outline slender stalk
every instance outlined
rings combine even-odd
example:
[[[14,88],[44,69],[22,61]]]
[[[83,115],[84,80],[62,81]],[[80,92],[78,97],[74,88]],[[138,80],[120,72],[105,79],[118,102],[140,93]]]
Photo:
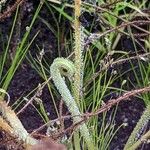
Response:
[[[140,132],[143,128],[148,122],[150,119],[150,105],[149,103],[145,110],[143,114],[137,124],[130,136],[124,148],[124,150],[129,150],[130,147],[131,147],[138,141],[140,134]],[[134,150],[135,149],[130,149],[130,150]]]
[[[150,139],[150,130],[140,138],[135,144],[131,146],[128,150],[135,150],[143,143],[144,143]]]
[[[81,32],[81,24],[79,20],[79,18],[81,14],[81,0],[75,0],[75,18],[74,23],[75,39],[75,50],[74,48],[75,56],[75,65],[76,71],[74,77],[74,97],[79,107],[80,93],[82,90],[82,82],[83,70],[82,66],[83,67],[82,53]]]
[[[75,38],[75,46],[74,50],[75,56],[75,65],[76,71],[74,77],[74,98],[78,106],[81,106],[80,100],[81,98],[81,94],[80,94],[82,90],[83,80],[83,70],[82,66],[83,68],[82,51],[83,49],[82,48],[81,31],[82,33],[81,28],[81,24],[79,20],[79,18],[81,14],[81,0],[75,0],[75,5],[74,7],[75,11],[74,15],[75,14],[74,26]],[[78,149],[80,147],[79,132],[77,132],[74,134],[75,148],[76,149]]]

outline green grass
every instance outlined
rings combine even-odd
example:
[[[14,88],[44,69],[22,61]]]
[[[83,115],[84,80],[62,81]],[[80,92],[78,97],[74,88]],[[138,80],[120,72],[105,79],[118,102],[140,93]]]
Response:
[[[0,72],[1,81],[0,84],[2,88],[3,89],[7,91],[9,85],[17,69],[21,63],[22,61],[25,57],[27,52],[34,40],[38,34],[40,32],[38,32],[33,36],[31,41],[28,41],[28,38],[34,23],[42,6],[42,2],[37,9],[30,24],[27,28],[26,32],[25,32],[23,37],[17,48],[16,48],[14,57],[8,70],[5,74],[6,75],[2,76],[4,68],[8,60],[7,61],[7,57],[9,57],[9,53],[8,51],[10,44],[10,43],[14,29],[18,13],[18,8],[16,12],[16,13],[12,27],[9,38],[6,48],[4,48],[4,53],[2,57]]]
[[[134,36],[134,31],[132,31],[133,27],[127,26],[116,28],[123,23],[129,23],[138,16],[145,16],[145,14],[142,10],[147,8],[147,1],[138,2],[130,1],[119,2],[113,5],[109,8],[106,4],[103,0],[97,0],[98,6],[84,2],[82,4],[83,12],[94,13],[98,16],[98,21],[101,27],[101,30],[96,32],[101,37],[92,42],[84,51],[84,68],[83,97],[80,103],[80,108],[81,112],[91,111],[94,112],[102,106],[105,102],[105,98],[112,92],[121,94],[126,91],[130,90],[131,85],[133,89],[145,87],[150,85],[150,72],[149,57],[140,57],[138,53],[137,40]],[[0,79],[1,77],[0,85],[6,92],[16,71],[24,59],[28,60],[29,63],[43,79],[43,87],[48,87],[50,96],[49,99],[52,100],[58,117],[60,116],[59,109],[56,105],[56,101],[61,97],[51,81],[50,74],[50,66],[52,62],[47,55],[40,55],[43,50],[41,47],[41,43],[36,43],[37,47],[37,57],[33,57],[28,50],[33,43],[39,32],[33,37],[31,41],[27,41],[34,25],[35,19],[42,23],[46,29],[53,33],[57,41],[56,49],[51,49],[52,52],[56,51],[59,57],[63,56],[74,60],[74,30],[73,23],[74,19],[73,12],[73,4],[65,3],[61,3],[57,0],[47,0],[45,3],[45,8],[52,17],[55,22],[50,22],[45,18],[39,15],[42,5],[38,7],[29,26],[16,50],[15,56],[10,65],[6,74],[3,71],[8,60],[8,53],[18,14],[18,9],[17,9],[9,36],[7,44],[3,43],[3,53],[0,57]],[[101,118],[97,116],[92,117],[87,123],[95,145],[95,149],[109,150],[111,141],[116,133],[122,126],[122,125],[116,129],[115,122],[115,118],[117,111],[117,107],[113,109],[112,113],[105,112],[101,114]],[[126,50],[129,52],[124,52],[116,46],[121,42],[122,35],[131,38],[135,50],[135,56],[137,56],[136,65],[133,62],[130,54],[132,50]],[[43,102],[39,100],[39,109],[33,105],[37,112],[45,123],[50,121],[52,117],[47,115]],[[127,59],[131,67],[123,72],[118,70],[117,67],[121,68],[122,63],[119,64],[119,60]],[[150,53],[150,34],[145,41],[144,49],[145,53]],[[145,105],[149,104],[150,94],[143,94],[138,97],[144,101]],[[84,29],[83,32],[88,38],[92,33],[92,29],[94,26],[94,19],[92,25],[91,23],[90,29]],[[70,144],[70,149],[79,149],[79,143],[75,141]],[[31,95],[35,94],[38,89],[38,86],[29,93],[30,94],[23,96],[30,100]],[[129,73],[133,73],[136,82],[124,78]],[[78,133],[75,138],[80,140],[83,149],[85,149],[86,145]],[[62,22],[70,22],[70,27],[67,33],[66,30],[65,23]],[[113,70],[116,74],[110,71],[112,63],[116,63]],[[16,101],[20,104],[26,102],[21,98]],[[113,85],[117,82],[120,87],[116,87]],[[140,26],[136,25],[135,28],[139,28],[142,30]],[[14,105],[15,109],[20,105]],[[117,28],[111,32],[107,31]],[[68,82],[70,89],[72,85]],[[0,38],[4,38],[2,34]],[[146,31],[149,32],[149,27]],[[106,6],[108,7],[100,7],[102,6]],[[109,121],[108,117],[111,118]]]
[[[83,93],[84,95],[83,101],[81,101],[81,107],[82,111],[90,110],[94,112],[100,107],[105,96],[112,90],[118,92],[127,90],[122,88],[127,86],[129,81],[125,80],[121,77],[128,72],[133,71],[135,75],[137,80],[138,87],[143,87],[147,85],[141,82],[149,83],[148,78],[147,69],[148,67],[144,65],[140,65],[141,77],[145,80],[138,80],[141,78],[136,74],[134,66],[129,70],[119,75],[113,75],[109,76],[107,69],[103,71],[95,78],[91,81],[89,86],[85,84]],[[120,39],[120,33],[131,36],[130,32],[124,31],[125,27],[116,32],[112,32],[108,35],[103,37],[102,36],[100,41],[95,42],[86,50],[84,60],[84,83],[88,83],[91,79],[91,78],[97,71],[101,62],[108,53],[113,50],[116,54],[120,52],[116,49],[115,49]],[[101,18],[108,27],[118,27],[118,21],[120,18],[126,22],[129,22],[132,18],[136,16],[136,13],[142,14],[141,10],[145,5],[144,1],[137,6],[132,3],[127,3],[121,2],[114,6],[113,11],[110,12],[106,9],[104,9],[105,12],[100,14]],[[95,143],[97,146],[97,150],[98,148],[105,149],[109,149],[109,145],[115,134],[113,120],[110,124],[110,126],[107,126],[104,122],[105,122],[105,117],[102,119],[104,123],[100,124],[101,128],[100,132],[96,132],[98,131],[97,125],[98,127],[98,116],[92,118],[89,122],[89,128],[91,128],[91,133],[94,138],[95,136]],[[58,52],[60,43],[58,33],[60,36],[61,32],[59,29],[61,26],[55,17],[53,13],[53,8],[60,14],[59,18],[63,16],[65,18],[72,22],[73,18],[69,15],[68,15],[66,10],[65,10],[63,5],[59,7],[53,4],[45,3],[53,16],[57,26],[57,29],[54,29],[52,25],[42,18],[40,18],[43,23],[52,31],[58,40]],[[119,88],[112,87],[113,82],[121,80],[121,87]],[[130,56],[128,54],[120,53],[120,58],[117,58],[117,60],[124,58],[129,58]],[[119,16],[120,11],[125,11],[125,17]],[[39,63],[36,59],[32,65],[35,67]],[[133,11],[132,15],[130,12],[126,12],[127,7]],[[105,45],[106,37],[110,44],[111,45]],[[44,67],[41,64],[41,68],[45,69],[46,72],[47,68],[44,64]],[[105,25],[102,29],[102,33],[106,31]],[[88,11],[92,11],[94,7],[90,7]],[[42,76],[46,73],[42,72],[38,73]],[[148,100],[148,96],[145,96],[144,101]],[[85,34],[91,33],[85,29]],[[72,46],[72,40],[67,42]],[[69,57],[70,52],[65,54]],[[93,125],[95,130],[93,132],[92,130]],[[72,35],[70,35],[70,39],[73,39]],[[30,62],[34,60],[31,57]],[[143,62],[139,61],[139,65]],[[57,92],[54,92],[56,95],[57,97]],[[69,48],[65,48],[66,51]],[[96,50],[96,56],[94,57]],[[101,141],[98,140],[100,137]],[[45,58],[42,59],[45,61]],[[147,78],[144,77],[147,75]],[[51,89],[50,92],[52,95]],[[133,86],[137,87],[137,85]],[[108,127],[108,131],[106,128]],[[141,75],[144,74],[145,76]],[[64,46],[67,47],[67,45]],[[60,57],[60,52],[59,55]],[[54,102],[55,104],[55,99]],[[109,134],[109,139],[108,137]]]

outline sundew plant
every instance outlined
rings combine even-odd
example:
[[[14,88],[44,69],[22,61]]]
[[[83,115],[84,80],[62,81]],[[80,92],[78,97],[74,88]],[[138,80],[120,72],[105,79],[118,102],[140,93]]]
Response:
[[[77,0],[70,1],[64,0],[40,0],[36,9],[34,15],[32,15],[30,24],[26,28],[25,32],[16,48],[12,58],[10,59],[9,51],[20,13],[27,3],[23,4],[23,0],[16,0],[15,4],[9,9],[3,10],[8,5],[6,1],[0,1],[0,19],[5,21],[8,17],[13,16],[13,23],[7,41],[1,45],[2,53],[0,57],[0,89],[1,94],[0,105],[0,129],[12,137],[17,137],[17,140],[23,142],[24,148],[30,150],[35,147],[43,144],[43,139],[47,138],[55,140],[57,144],[62,143],[69,150],[109,150],[116,134],[123,128],[128,128],[128,124],[123,122],[117,126],[116,117],[118,113],[119,104],[127,101],[131,101],[135,98],[141,101],[145,104],[145,108],[139,120],[136,124],[127,141],[122,144],[122,149],[127,150],[135,150],[142,145],[148,145],[150,136],[150,131],[145,127],[149,124],[150,116],[150,104],[149,100],[150,84],[150,71],[149,67],[150,55],[150,35],[149,28],[150,20],[149,11],[150,5],[147,0],[139,1],[129,1]],[[26,94],[17,99],[11,108],[8,103],[11,101],[8,90],[13,78],[23,61],[33,68],[42,79],[43,82]],[[29,133],[18,118],[19,114],[27,110],[30,104],[33,107],[43,121],[43,125]],[[40,30],[30,38],[34,25],[39,23],[44,28],[51,32],[56,42],[48,41],[57,45],[50,47],[47,52],[43,43],[36,43],[36,38],[42,34]],[[48,109],[42,98],[44,88],[48,88],[49,98],[56,112],[55,118],[48,113]],[[46,127],[46,133],[41,135],[40,131]],[[3,39],[3,32],[1,30],[0,38]],[[36,51],[34,55],[32,51],[32,47]],[[69,128],[65,121],[69,121]],[[10,99],[5,102],[6,96]],[[49,34],[46,34],[46,39],[48,39]],[[42,12],[46,12],[45,17]],[[63,113],[64,108],[67,113]],[[40,140],[36,136],[42,137]],[[10,61],[9,65],[6,63]]]

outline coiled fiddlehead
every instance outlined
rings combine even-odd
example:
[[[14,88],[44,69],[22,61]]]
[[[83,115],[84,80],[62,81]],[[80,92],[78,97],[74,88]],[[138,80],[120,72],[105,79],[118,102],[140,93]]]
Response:
[[[70,79],[72,78],[75,72],[75,68],[74,64],[70,61],[64,58],[56,58],[52,64],[50,68],[50,72],[54,83],[66,104],[73,117],[74,122],[79,122],[81,119],[81,114],[77,105],[72,95],[65,82],[65,79],[60,75],[66,76]],[[91,137],[90,136],[88,129],[86,125],[87,124],[83,124],[79,127],[80,131],[80,132],[85,140],[89,149],[93,150],[94,148]]]

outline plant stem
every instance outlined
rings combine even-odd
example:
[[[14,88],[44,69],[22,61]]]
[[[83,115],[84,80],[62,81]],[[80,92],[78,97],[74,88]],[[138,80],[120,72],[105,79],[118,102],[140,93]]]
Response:
[[[145,110],[143,114],[137,124],[130,136],[124,148],[124,150],[129,150],[129,148],[133,146],[138,140],[139,139],[138,134],[139,136],[140,132],[145,125],[147,124],[150,119],[150,105],[149,103]]]
[[[150,139],[150,130],[140,138],[135,144],[131,146],[128,150],[135,150],[143,143],[149,139]]]
[[[74,123],[78,122],[82,120],[81,115],[81,114],[78,107],[76,102],[70,92],[70,91],[67,86],[64,79],[61,75],[67,76],[69,80],[70,79],[71,79],[76,71],[75,68],[74,64],[70,61],[66,59],[62,58],[56,58],[50,68],[51,75],[55,85],[57,88],[69,110],[70,111],[73,118]],[[81,124],[80,127],[79,126],[80,132],[84,139],[86,143],[89,150],[94,150],[94,146],[88,129],[85,123]],[[79,142],[80,144],[79,138],[77,139]]]
[[[30,136],[29,134],[23,126],[21,122],[18,118],[13,110],[11,110],[11,108],[7,106],[8,105],[4,102],[6,101],[1,100],[0,103],[0,111],[2,115],[2,118],[4,118],[6,122],[7,121],[9,123],[11,131],[13,130],[13,133],[10,134],[12,134],[19,138],[19,140],[21,140],[27,144],[28,144],[32,145],[37,144],[38,141]]]
[[[75,50],[74,48],[75,56],[75,65],[76,71],[74,77],[74,96],[76,103],[77,101],[77,103],[79,107],[80,93],[82,90],[82,82],[83,70],[82,66],[83,68],[82,57],[82,48],[81,43],[82,45],[81,40],[82,42],[81,37],[81,25],[79,19],[79,18],[81,14],[81,0],[75,0],[75,19],[74,23],[75,37]]]

